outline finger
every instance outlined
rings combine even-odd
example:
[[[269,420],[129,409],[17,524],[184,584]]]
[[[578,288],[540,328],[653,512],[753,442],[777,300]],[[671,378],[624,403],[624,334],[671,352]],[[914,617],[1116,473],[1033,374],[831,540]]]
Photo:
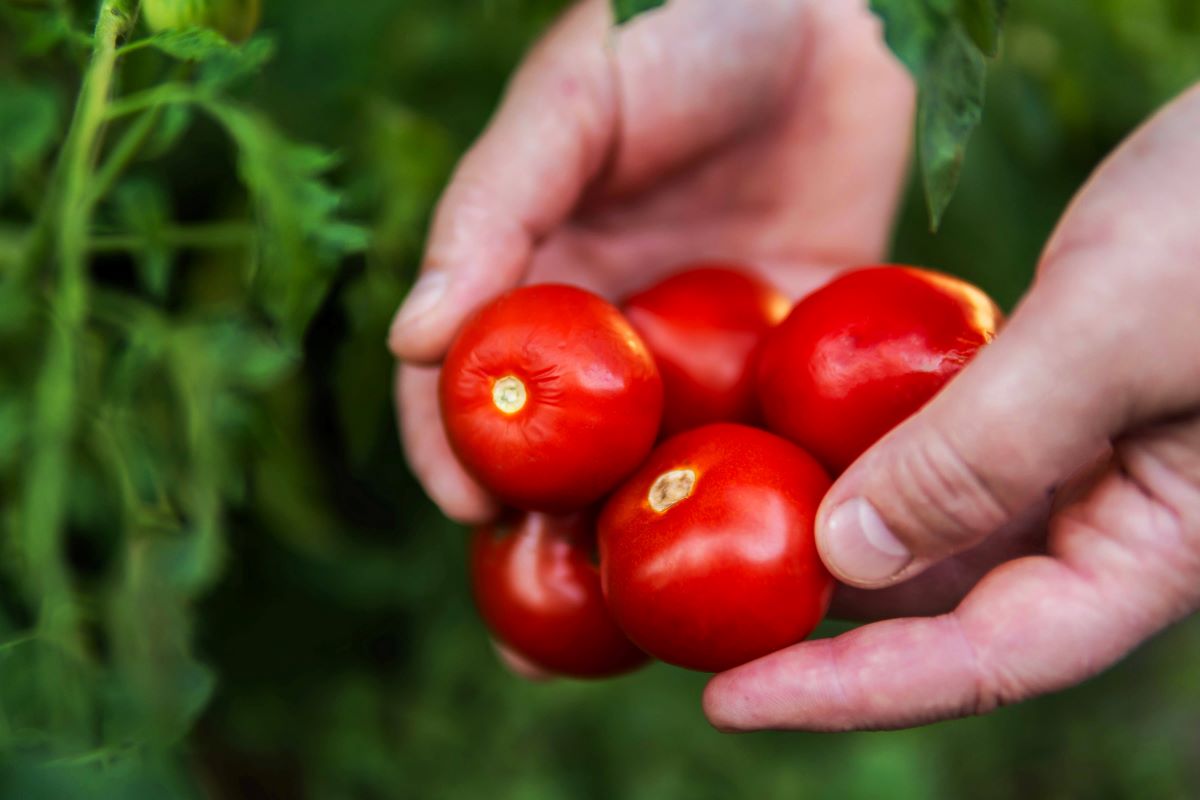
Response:
[[[1046,531],[1049,503],[1044,503],[1023,514],[976,546],[934,565],[922,573],[900,583],[880,589],[863,589],[838,583],[829,612],[832,618],[870,621],[913,616],[930,616],[947,613],[955,608],[983,577],[1000,564],[1025,556],[1044,553],[1046,549]]]
[[[1053,493],[1069,476],[1103,453],[1112,437],[1133,426],[1181,411],[1196,398],[1200,369],[1194,346],[1195,309],[1200,303],[1200,282],[1194,278],[1196,238],[1193,218],[1183,210],[1200,205],[1200,150],[1193,133],[1200,120],[1200,90],[1182,97],[1122,147],[1099,171],[1074,204],[1048,247],[1035,285],[1006,328],[937,398],[869,451],[837,483],[823,504],[818,530],[818,543],[828,567],[845,582],[866,587],[887,585],[911,576],[941,558],[974,545],[1019,513]]]
[[[439,370],[435,368],[401,365],[396,372],[398,412],[403,444],[410,467],[432,500],[450,518],[465,524],[477,524],[493,518],[498,511],[498,505],[482,487],[464,471],[452,451],[444,433],[437,391]]]
[[[817,730],[901,728],[976,713],[1077,683],[1114,663],[1138,643],[1196,608],[1200,594],[1195,589],[1200,573],[1200,427],[1193,422],[1192,445],[1185,449],[1173,438],[1175,464],[1190,459],[1192,474],[1189,479],[1172,468],[1170,457],[1143,447],[1138,454],[1172,476],[1149,484],[1151,468],[1137,467],[1138,475],[1115,469],[1083,500],[1054,521],[1052,557],[1032,556],[1004,565],[982,581],[955,612],[939,617],[874,623],[837,638],[804,643],[713,678],[704,695],[705,710],[713,724],[724,730],[775,728]]]
[[[603,165],[615,124],[615,105],[604,41],[609,20],[605,5],[593,2],[580,5],[566,15],[530,55],[514,79],[499,110],[487,130],[462,160],[435,212],[421,276],[394,319],[388,344],[399,359],[432,363],[440,358],[463,319],[485,302],[518,282],[528,263],[533,243],[567,216],[590,179]]]

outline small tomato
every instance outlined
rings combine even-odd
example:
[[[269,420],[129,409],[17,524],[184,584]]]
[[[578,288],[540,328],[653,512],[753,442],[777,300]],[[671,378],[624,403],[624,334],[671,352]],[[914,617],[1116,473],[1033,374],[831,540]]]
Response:
[[[579,514],[568,517],[552,517],[538,513],[518,514],[499,524],[477,528],[472,537],[470,560],[471,579],[477,605],[486,624],[502,646],[538,669],[558,675],[585,678],[604,677],[630,671],[649,659],[624,636],[612,620],[603,599],[593,553],[595,539],[592,515]]]
[[[744,269],[732,265],[704,264],[680,272],[628,298],[622,310],[649,347],[663,376],[665,395],[662,433],[669,435],[716,421],[755,423],[760,418],[754,388],[753,362],[764,336],[787,315],[791,305],[784,295]]]
[[[932,398],[995,335],[1002,318],[996,305],[982,290],[951,276],[912,267],[880,266],[848,272],[801,300],[786,319],[765,340],[757,370],[758,395],[769,429],[794,441],[820,459],[835,475],[846,469],[866,449]]]
[[[560,513],[579,510],[593,504],[636,468],[654,444],[661,419],[663,394],[661,375],[644,343],[617,309],[594,294],[575,287],[549,284],[516,288],[477,312],[460,331],[444,362],[440,382],[441,407],[447,436],[458,458],[481,483],[505,503],[522,509]]]
[[[792,443],[764,431],[736,424],[714,424],[679,434],[660,445],[641,468],[617,490],[604,507],[599,524],[601,579],[608,606],[619,626],[633,642],[654,657],[679,666],[702,671],[722,671],[799,642],[815,628],[827,609],[834,583],[818,556],[814,533],[815,514],[830,481],[817,462]]]

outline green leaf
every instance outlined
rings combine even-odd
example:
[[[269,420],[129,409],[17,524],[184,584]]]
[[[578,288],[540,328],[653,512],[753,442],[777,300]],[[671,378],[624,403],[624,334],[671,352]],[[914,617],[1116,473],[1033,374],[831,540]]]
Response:
[[[611,0],[614,18],[617,25],[623,25],[639,15],[651,10],[665,5],[666,0]]]
[[[958,0],[959,16],[973,41],[986,56],[995,57],[998,53],[1002,26],[1008,0]]]
[[[986,72],[984,57],[960,28],[953,27],[940,38],[920,93],[917,126],[919,151],[928,209],[932,227],[936,229],[958,183],[969,138],[981,120]]]
[[[200,73],[200,84],[210,89],[222,88],[258,72],[274,57],[276,50],[275,41],[268,37],[258,36],[239,46],[233,46],[216,53],[203,64]]]
[[[995,52],[1006,0],[873,0],[872,9],[883,20],[887,43],[913,75],[919,90],[917,114],[917,146],[931,229],[936,230],[957,186],[970,137],[981,120],[986,78],[985,52]]]
[[[145,179],[134,179],[122,184],[114,194],[114,205],[118,224],[127,231],[140,237],[142,247],[136,252],[139,275],[143,285],[152,296],[161,299],[166,296],[172,263],[171,250],[164,240],[164,234],[171,221],[166,192],[159,184]]]
[[[0,396],[0,471],[14,463],[20,452],[20,446],[24,436],[27,419],[26,410],[23,403],[17,398],[12,396]]]
[[[260,261],[253,280],[260,300],[291,341],[298,340],[328,289],[341,257],[364,250],[370,240],[366,229],[339,218],[342,196],[321,177],[335,165],[338,159],[331,153],[286,139],[262,114],[214,99],[202,104],[226,129],[238,147],[240,174],[254,201],[262,234]]]
[[[15,176],[35,165],[47,154],[57,139],[61,126],[61,113],[57,97],[52,88],[0,79],[0,198],[5,197]]]
[[[92,38],[88,32],[74,28],[69,14],[63,13],[62,8],[55,8],[46,3],[40,8],[16,8],[15,4],[0,2],[0,29],[9,28],[15,32],[12,41],[20,42],[20,53],[32,57],[45,56],[62,43],[72,45],[77,52],[85,52],[92,47]]]
[[[157,33],[136,44],[151,46],[176,59],[183,61],[204,61],[239,52],[239,48],[214,31],[206,28],[195,27],[179,30],[171,30]]]
[[[188,104],[177,103],[160,107],[160,120],[147,140],[143,148],[142,154],[145,158],[152,159],[163,155],[171,150],[179,141],[190,126],[193,116],[193,110]]]

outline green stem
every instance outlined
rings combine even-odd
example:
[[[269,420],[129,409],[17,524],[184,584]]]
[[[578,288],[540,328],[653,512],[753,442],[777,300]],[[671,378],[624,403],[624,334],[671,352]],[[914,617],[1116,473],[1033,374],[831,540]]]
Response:
[[[50,298],[51,325],[43,367],[37,380],[31,434],[33,446],[23,498],[24,543],[29,570],[39,595],[39,628],[52,638],[69,645],[75,640],[78,612],[72,600],[69,573],[63,563],[62,542],[70,445],[76,425],[77,347],[88,314],[87,249],[92,210],[88,189],[112,85],[116,59],[116,43],[131,22],[117,0],[103,0],[95,28],[93,57],[84,75],[74,116],[60,157],[50,198],[53,206],[42,218],[49,219],[57,274]]]
[[[98,170],[92,184],[89,197],[90,202],[96,203],[107,194],[120,176],[138,154],[157,124],[161,120],[164,108],[160,105],[154,105],[142,111],[140,116],[126,129]],[[174,72],[175,78],[184,73],[188,65],[180,63]],[[128,51],[128,46],[118,49],[118,57]],[[108,110],[109,115],[114,104],[110,102]]]
[[[207,250],[242,247],[252,242],[255,234],[254,226],[244,222],[232,221],[184,227],[168,228],[156,234],[156,241],[173,248]],[[117,234],[93,236],[90,247],[93,252],[104,253],[136,251],[142,249],[147,243],[146,236]]]
[[[197,98],[197,92],[190,86],[184,83],[166,83],[129,95],[111,103],[105,112],[108,119],[112,120],[148,109],[167,105],[194,102]]]
[[[143,113],[126,129],[96,174],[89,190],[88,202],[93,205],[101,198],[105,196],[119,177],[133,160],[153,130],[161,115],[160,108],[151,108]]]

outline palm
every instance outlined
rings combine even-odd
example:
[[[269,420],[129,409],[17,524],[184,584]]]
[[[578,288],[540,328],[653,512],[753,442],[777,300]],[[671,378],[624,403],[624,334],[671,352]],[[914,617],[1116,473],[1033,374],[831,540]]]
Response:
[[[744,15],[734,4],[702,0],[650,17],[624,32],[602,59],[591,62],[579,55],[604,36],[604,2],[591,0],[578,8],[529,56],[493,126],[465,159],[444,199],[431,241],[429,262],[476,264],[481,287],[464,302],[481,303],[507,282],[572,282],[615,299],[690,260],[727,259],[750,265],[796,298],[841,268],[882,257],[908,153],[913,91],[901,67],[885,52],[877,22],[855,2],[778,3],[769,14]],[[1027,525],[895,589],[869,593],[843,587],[834,602],[838,616],[868,618],[943,611],[953,606],[993,564],[1041,546],[1040,526]],[[493,509],[483,492],[456,465],[442,434],[435,399],[436,370],[405,366],[399,395],[406,446],[416,473],[447,513],[469,520],[486,516]],[[737,45],[737,66],[713,58],[713,49]],[[664,65],[663,43],[677,43]],[[453,329],[440,330],[439,351]]]

